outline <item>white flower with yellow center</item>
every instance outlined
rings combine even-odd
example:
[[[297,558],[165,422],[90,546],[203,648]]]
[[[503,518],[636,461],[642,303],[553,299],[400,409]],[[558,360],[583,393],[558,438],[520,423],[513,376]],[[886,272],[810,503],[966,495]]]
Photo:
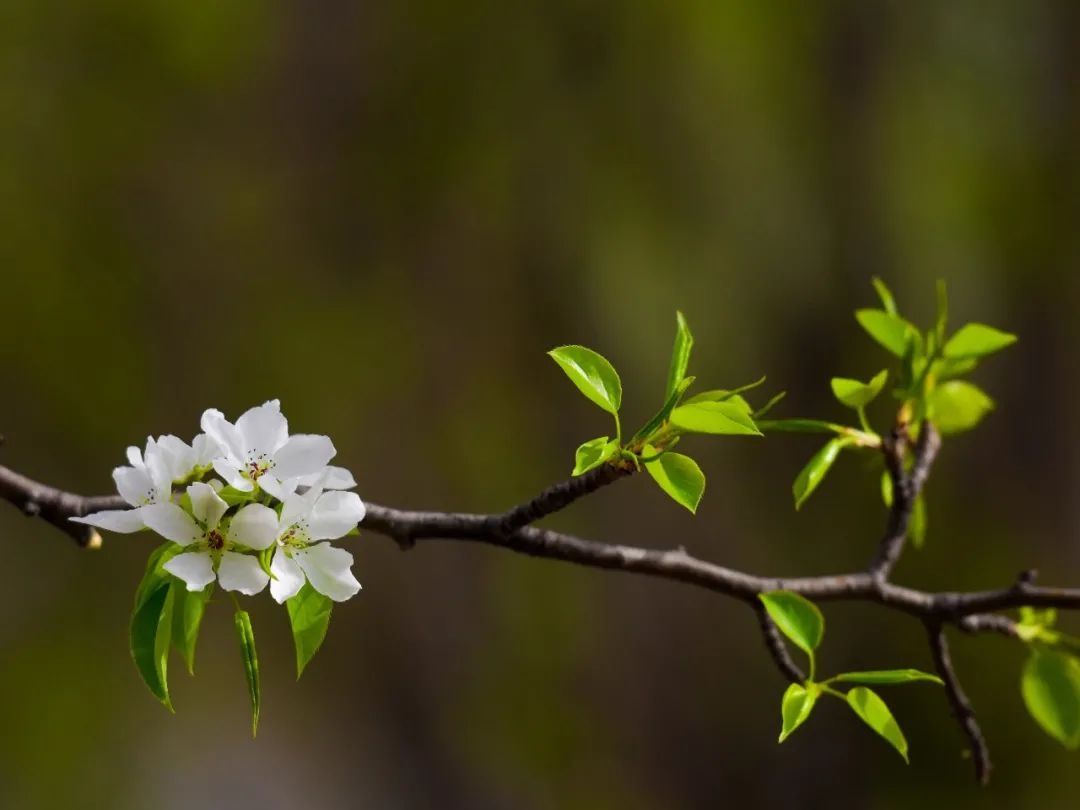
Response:
[[[296,595],[307,579],[315,590],[335,601],[344,601],[355,595],[361,587],[352,572],[353,556],[347,551],[332,546],[326,541],[343,537],[355,528],[364,517],[365,507],[359,496],[352,492],[324,491],[320,481],[302,494],[291,494],[284,499],[276,537],[277,545],[271,566],[272,579],[270,585],[271,595],[280,604]]]
[[[221,521],[229,507],[211,485],[199,482],[186,488],[191,506],[190,514],[175,503],[159,503],[142,508],[143,519],[147,527],[186,549],[164,563],[164,569],[186,583],[188,591],[200,591],[216,579],[225,590],[254,595],[265,588],[270,579],[255,556],[240,552],[265,550],[273,545],[278,533],[278,519],[274,510],[261,504],[250,504],[242,508],[227,521]]]
[[[327,436],[300,434],[289,436],[287,419],[281,414],[279,400],[272,400],[245,412],[233,425],[216,408],[205,411],[201,421],[202,429],[222,446],[223,454],[214,459],[213,468],[234,489],[244,492],[251,492],[256,485],[279,500],[294,491],[301,480],[308,480],[323,473],[337,451]],[[341,469],[345,476],[351,481],[351,475]]]

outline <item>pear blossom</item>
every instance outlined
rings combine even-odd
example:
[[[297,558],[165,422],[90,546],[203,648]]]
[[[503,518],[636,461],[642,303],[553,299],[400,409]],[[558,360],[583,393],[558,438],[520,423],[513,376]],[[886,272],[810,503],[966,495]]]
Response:
[[[270,585],[271,595],[280,604],[296,595],[307,579],[315,590],[335,601],[346,601],[362,588],[351,571],[353,557],[351,553],[322,541],[341,538],[356,527],[366,514],[364,504],[356,493],[332,490],[323,492],[323,481],[319,480],[302,494],[290,494],[284,500],[278,524],[277,543],[270,569],[273,576]]]
[[[202,429],[219,443],[224,452],[213,460],[214,470],[234,489],[250,493],[256,486],[280,500],[297,489],[301,480],[312,480],[323,473],[336,451],[330,439],[322,435],[299,434],[289,437],[287,420],[281,412],[279,400],[272,400],[248,410],[238,418],[235,424],[229,422],[218,409],[207,409],[201,419]],[[352,482],[352,476],[339,468],[334,468],[339,482]]]
[[[164,569],[186,583],[188,591],[200,591],[216,579],[223,589],[252,596],[266,588],[269,578],[256,557],[238,550],[263,550],[273,546],[278,532],[278,519],[274,510],[262,504],[252,503],[243,507],[227,521],[222,520],[229,507],[211,484],[196,482],[187,487],[191,508],[190,514],[177,504],[170,502],[152,504],[143,508],[142,513],[146,526],[186,549],[164,563]]]
[[[128,510],[106,510],[70,520],[119,533],[131,533],[145,529],[141,509],[148,505],[171,501],[173,483],[182,481],[209,468],[214,456],[220,453],[218,442],[202,433],[189,445],[171,434],[156,438],[148,437],[144,453],[137,446],[129,446],[125,452],[130,465],[114,468],[113,476],[118,492],[133,508]]]

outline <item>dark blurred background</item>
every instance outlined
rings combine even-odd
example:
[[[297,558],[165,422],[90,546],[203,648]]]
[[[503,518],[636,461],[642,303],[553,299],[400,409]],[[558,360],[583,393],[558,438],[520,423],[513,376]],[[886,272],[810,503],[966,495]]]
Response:
[[[1080,8],[1073,0],[921,2],[489,2],[309,3],[3,0],[0,9],[0,426],[7,439],[0,462],[75,491],[105,492],[126,445],[165,431],[190,437],[208,405],[230,414],[279,396],[295,430],[331,434],[366,499],[402,507],[500,510],[568,474],[576,444],[609,429],[605,416],[577,394],[543,352],[555,344],[580,341],[607,354],[623,374],[628,422],[646,419],[662,395],[676,308],[684,309],[698,338],[692,369],[708,387],[731,387],[764,374],[790,394],[782,413],[842,418],[827,386],[831,374],[870,377],[888,358],[859,332],[850,311],[873,303],[870,276],[884,276],[913,318],[930,319],[935,278],[949,281],[955,325],[974,318],[1019,333],[1022,341],[975,374],[1000,406],[977,433],[948,441],[931,485],[928,547],[903,559],[897,578],[925,588],[1002,586],[1033,565],[1046,583],[1080,583],[1078,404]],[[998,763],[990,790],[977,790],[942,692],[924,685],[887,694],[913,748],[911,767],[838,705],[826,705],[785,746],[776,746],[782,683],[744,606],[689,587],[526,558],[469,544],[427,543],[406,554],[375,534],[353,539],[362,594],[336,611],[326,646],[297,685],[286,615],[266,597],[251,601],[265,684],[262,729],[253,742],[228,602],[211,605],[194,680],[173,664],[174,717],[145,692],[127,655],[130,600],[153,539],[114,535],[94,554],[3,504],[0,646],[0,806],[15,808],[659,808],[839,806],[1075,807],[1080,764],[1027,719],[1018,694],[1021,646],[995,637],[954,639],[955,653]],[[550,523],[595,538],[672,548],[760,573],[812,575],[866,563],[884,520],[875,473],[846,457],[800,515],[791,508],[790,481],[820,441],[813,437],[685,441],[710,476],[705,502],[694,520],[641,477],[604,491]],[[822,667],[931,666],[918,624],[864,605],[830,605]]]

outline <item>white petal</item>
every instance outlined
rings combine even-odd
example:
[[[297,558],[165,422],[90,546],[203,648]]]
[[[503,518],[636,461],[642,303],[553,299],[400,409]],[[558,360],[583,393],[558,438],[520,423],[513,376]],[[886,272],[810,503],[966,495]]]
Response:
[[[113,478],[119,493],[131,506],[141,506],[154,501],[156,494],[156,487],[145,468],[125,467],[119,467],[113,470]]]
[[[174,503],[161,503],[144,507],[141,511],[142,518],[147,527],[168,539],[183,545],[187,545],[201,538],[203,533],[191,516]]]
[[[315,502],[321,493],[319,489],[312,488],[301,494],[291,493],[284,499],[279,524],[282,531],[286,531],[299,520],[308,518],[313,509]]]
[[[236,427],[243,439],[243,449],[245,453],[252,451],[271,455],[284,444],[288,438],[288,424],[286,418],[280,413],[278,400],[273,400],[259,406],[249,409],[236,421]]]
[[[222,446],[218,440],[205,433],[201,433],[195,437],[192,443],[192,450],[194,458],[194,463],[196,467],[205,467],[211,464],[214,459],[222,456],[227,451]]]
[[[291,437],[274,455],[275,466],[272,473],[281,479],[298,478],[302,476],[320,473],[337,452],[328,436],[300,434]]]
[[[305,581],[304,573],[300,568],[285,552],[280,546],[275,552],[271,567],[273,577],[270,581],[271,596],[280,604],[296,595],[302,587]]]
[[[309,519],[309,535],[314,540],[324,540],[340,538],[356,527],[365,516],[364,504],[356,493],[340,491],[329,491],[321,494],[315,503]]]
[[[147,444],[144,453],[144,460],[147,472],[159,496],[168,493],[171,497],[171,486],[174,479],[172,465],[172,456],[168,449],[160,444],[152,438],[148,438]],[[169,499],[164,497],[155,497],[155,501]]]
[[[208,530],[216,528],[229,505],[219,497],[213,486],[207,483],[197,482],[187,487],[187,492],[191,501],[193,513],[196,519],[205,524]]]
[[[231,486],[238,491],[248,492],[252,490],[254,486],[250,479],[246,478],[241,474],[239,465],[230,458],[216,458],[213,462],[213,469]]]
[[[260,476],[258,482],[261,489],[279,500],[284,500],[289,494],[295,490],[295,478],[286,483],[281,482],[278,478],[268,473]]]
[[[242,439],[236,427],[225,419],[224,415],[218,409],[208,409],[203,414],[200,421],[201,429],[218,442],[224,452],[233,456],[237,459],[241,459],[244,451]]]
[[[222,588],[229,591],[237,591],[247,595],[255,595],[264,589],[269,581],[269,576],[262,570],[257,559],[253,556],[226,551],[222,553],[218,569],[218,581]]]
[[[110,510],[89,514],[83,517],[74,517],[69,519],[74,522],[82,523],[118,533],[133,533],[146,528],[139,508],[130,510]]]
[[[200,551],[182,553],[168,560],[162,567],[169,572],[186,583],[188,591],[200,591],[213,581],[215,577],[212,566],[212,561],[208,552]]]
[[[163,452],[164,459],[169,471],[169,478],[170,482],[184,479],[192,473],[195,467],[194,452],[189,445],[174,435],[165,435],[158,438],[157,443],[159,450]]]
[[[320,472],[300,477],[297,481],[297,485],[309,487],[317,486],[323,489],[351,489],[357,485],[352,473],[347,469],[342,467],[329,465]]]
[[[349,599],[359,591],[361,586],[350,571],[353,560],[352,555],[347,551],[331,546],[327,543],[320,543],[294,552],[294,559],[305,573],[313,588],[333,600],[340,602]]]
[[[237,543],[259,551],[269,547],[275,542],[278,532],[278,518],[274,510],[261,504],[249,504],[240,510],[235,516],[230,524],[228,540],[232,543]]]
[[[126,451],[126,456],[130,465],[135,468],[139,468],[144,466],[141,450],[136,446],[129,446]]]

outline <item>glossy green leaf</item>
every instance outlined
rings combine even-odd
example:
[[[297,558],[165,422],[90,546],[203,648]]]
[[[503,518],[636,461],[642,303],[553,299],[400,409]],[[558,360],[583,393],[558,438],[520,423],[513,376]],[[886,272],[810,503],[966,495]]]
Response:
[[[864,309],[856,312],[856,319],[868,334],[877,342],[893,354],[899,357],[903,357],[913,343],[918,340],[918,331],[907,321],[901,317],[883,310],[871,309]]]
[[[851,440],[846,438],[838,438],[830,441],[815,454],[799,473],[793,484],[793,493],[796,509],[799,509],[816,489],[831,468],[839,454],[845,447],[851,444]]]
[[[865,687],[857,687],[847,692],[847,702],[858,716],[871,728],[891,744],[908,763],[908,744],[901,730],[887,705],[876,693]]]
[[[941,384],[934,388],[928,399],[929,417],[942,434],[954,434],[975,428],[994,407],[993,400],[974,384],[959,380],[953,380]]]
[[[195,651],[199,632],[204,613],[215,587],[214,583],[209,584],[201,591],[188,591],[184,583],[176,579],[172,582],[173,596],[173,619],[172,642],[184,661],[189,673],[194,675]]]
[[[620,379],[614,368],[602,355],[582,346],[571,345],[555,348],[548,353],[581,392],[594,403],[609,413],[616,414],[621,406],[622,388]]]
[[[957,359],[982,357],[999,351],[1015,343],[1018,339],[1015,335],[978,323],[969,323],[956,332],[945,345],[944,354],[946,358]]]
[[[1024,667],[1021,683],[1021,692],[1028,711],[1044,731],[1070,749],[1080,748],[1080,660],[1064,653],[1048,650],[1034,650]]]
[[[579,476],[601,465],[612,458],[619,451],[619,443],[604,436],[583,443],[577,450],[575,454],[575,466],[571,475]]]
[[[786,690],[782,699],[782,728],[779,738],[779,743],[783,743],[794,731],[808,719],[815,705],[819,692],[814,688],[807,688],[799,684],[792,683]]]
[[[924,496],[920,493],[914,502],[909,525],[909,534],[913,545],[916,549],[920,549],[924,546],[927,532],[927,510]]]
[[[148,585],[141,593],[142,598],[137,602],[131,618],[129,638],[132,658],[141,677],[153,695],[171,711],[173,710],[169,694],[167,679],[167,662],[173,626],[172,613],[174,599],[170,582],[162,577],[154,586]]]
[[[226,486],[217,491],[218,496],[225,501],[228,506],[232,507],[241,504],[252,502],[257,498],[258,493],[254,491],[242,491],[230,486]]]
[[[883,308],[888,314],[897,315],[897,307],[893,295],[882,279],[878,277],[873,277],[871,281],[882,303]]]
[[[762,435],[756,426],[744,401],[729,400],[723,401],[703,401],[688,403],[675,408],[670,415],[671,424],[683,431],[721,435]]]
[[[653,461],[646,462],[645,466],[647,471],[665,493],[694,514],[697,509],[705,489],[705,476],[695,461],[687,456],[678,453],[666,452]],[[648,444],[643,451],[644,457],[651,457],[659,452]]]
[[[843,404],[851,408],[863,408],[870,404],[880,393],[888,379],[888,370],[883,370],[866,383],[854,379],[844,378],[832,378],[831,387],[835,397]]]
[[[129,626],[129,646],[132,657],[140,676],[151,692],[172,712],[172,707],[167,684],[167,657],[172,637],[173,623],[173,598],[171,586],[176,579],[163,569],[164,564],[184,548],[175,543],[167,542],[153,550],[149,556],[143,577],[136,590],[132,615]]]
[[[260,710],[261,696],[259,668],[252,625],[249,614],[245,611],[239,609],[235,615],[235,625],[238,636],[252,711],[252,732],[254,737],[257,732]]]
[[[749,405],[740,395],[763,385],[768,378],[763,376],[752,382],[733,389],[714,389],[700,393],[687,400],[687,404],[703,402],[713,402],[734,401],[741,402],[749,411]]]
[[[295,647],[298,680],[307,665],[322,645],[326,635],[331,616],[333,601],[312,588],[310,584],[306,582],[297,595],[286,601]]]
[[[929,682],[941,685],[942,681],[938,676],[913,669],[905,669],[870,671],[862,671],[843,673],[830,679],[830,682],[839,682],[856,683],[870,685],[897,685],[918,682]]]
[[[935,363],[934,372],[939,381],[943,381],[966,375],[978,367],[978,358],[951,359],[945,358]]]
[[[675,392],[686,375],[693,342],[693,337],[686,320],[682,312],[677,312],[677,330],[665,392],[665,399]]]
[[[782,633],[811,657],[823,639],[825,627],[824,618],[817,606],[799,594],[782,590],[760,594],[759,597],[769,615]]]

